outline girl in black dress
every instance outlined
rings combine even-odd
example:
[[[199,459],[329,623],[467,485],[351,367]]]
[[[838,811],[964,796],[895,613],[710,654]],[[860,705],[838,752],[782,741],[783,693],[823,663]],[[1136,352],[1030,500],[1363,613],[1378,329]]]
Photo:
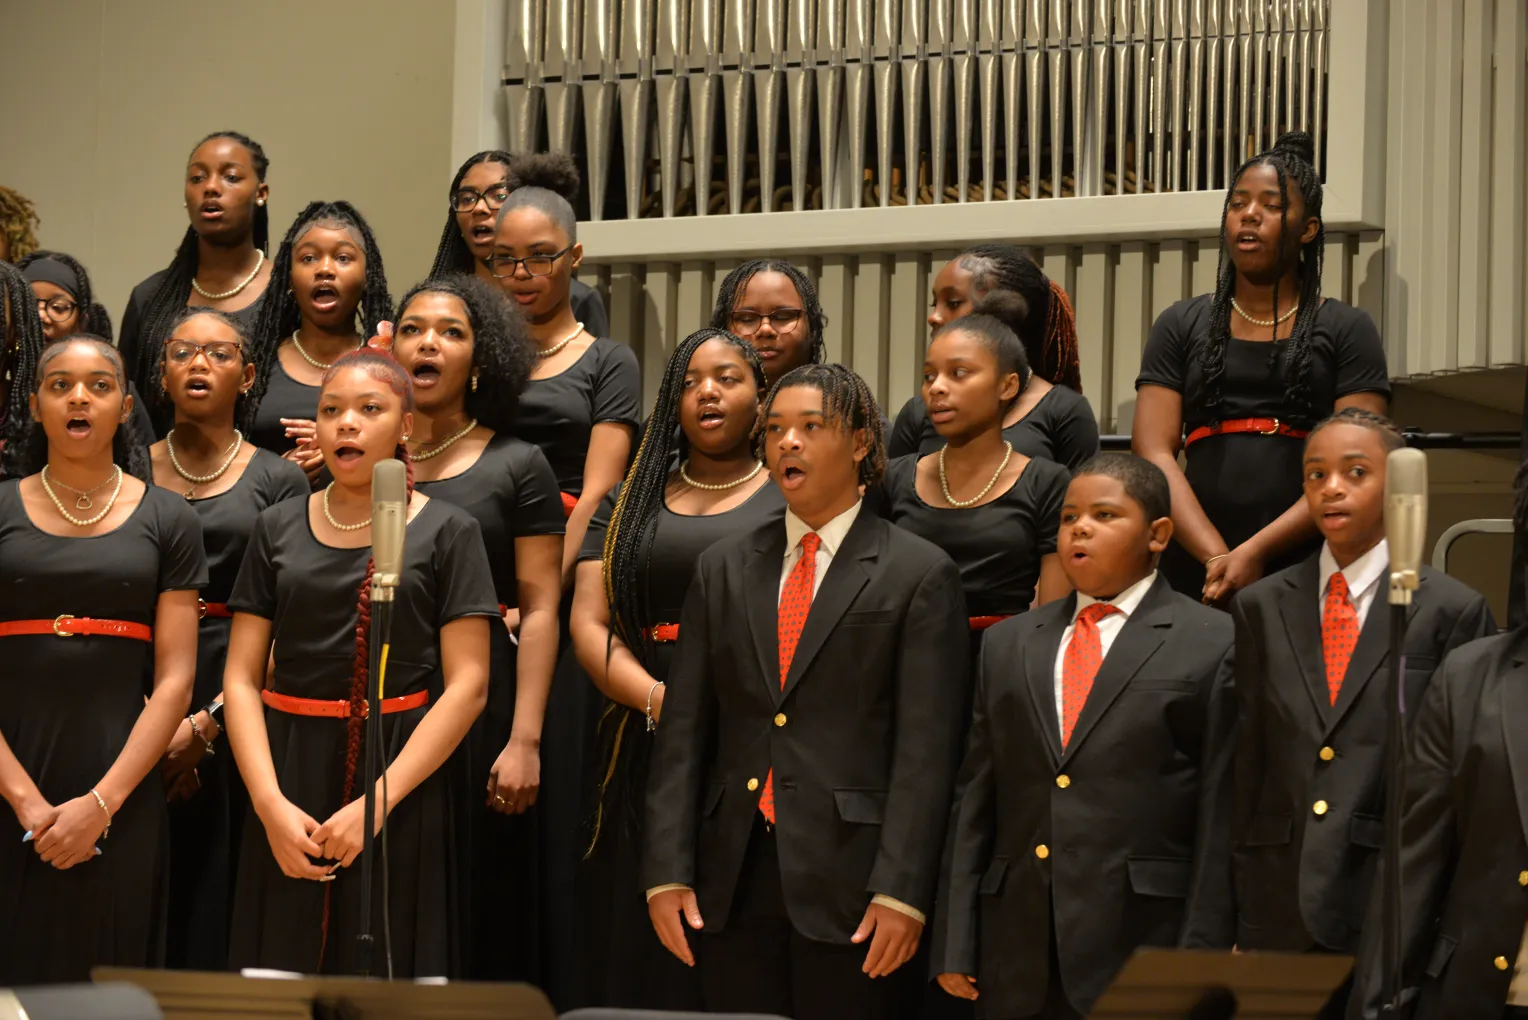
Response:
[[[418,489],[433,498],[448,501],[471,513],[482,529],[504,622],[490,625],[491,658],[487,706],[456,756],[463,773],[464,868],[459,872],[470,916],[467,974],[475,979],[540,981],[538,812],[533,810],[540,788],[543,721],[558,649],[558,611],[564,515],[555,477],[540,450],[512,434],[519,395],[530,369],[532,347],[522,320],[495,286],[469,276],[455,275],[428,280],[406,294],[396,314],[393,353],[414,379],[415,415],[409,450]]]
[[[752,441],[766,382],[762,363],[750,344],[724,331],[704,328],[688,337],[671,356],[635,462],[622,486],[605,498],[587,534],[578,569],[572,629],[578,659],[610,704],[601,722],[604,752],[600,803],[581,893],[590,922],[590,975],[600,984],[595,1001],[627,1008],[701,1009],[696,975],[666,951],[654,935],[638,870],[644,794],[652,734],[660,719],[680,610],[699,555],[713,543],[783,517],[784,501],[757,458]]]
[[[235,895],[230,964],[320,973],[354,973],[362,887],[353,864],[364,842],[364,791],[357,788],[363,735],[361,706],[369,688],[372,468],[385,457],[405,459],[412,404],[410,377],[389,356],[370,348],[344,355],[325,373],[318,408],[317,442],[334,481],[318,494],[278,504],[260,514],[229,604],[235,615],[223,684],[230,739],[258,824],[246,823]],[[379,780],[377,826],[387,819],[387,869],[377,867],[373,899],[377,939],[376,972],[412,976],[460,975],[459,896],[450,875],[457,858],[446,762],[482,709],[486,697],[490,619],[499,615],[478,523],[456,506],[410,491],[402,583],[397,589],[387,673],[382,684],[385,773]],[[382,943],[383,909],[390,913],[391,948]]]
[[[185,208],[191,223],[170,265],[134,287],[123,315],[119,345],[140,398],[146,403],[156,429],[167,430],[173,416],[167,400],[158,391],[158,340],[168,334],[171,323],[185,306],[204,306],[227,312],[251,326],[273,274],[266,253],[269,247],[268,187],[265,182],[269,162],[260,144],[238,132],[224,131],[205,137],[190,154],[183,184]]]
[[[34,425],[25,443],[24,464],[38,473],[0,483],[0,621],[8,692],[0,702],[0,790],[11,808],[0,828],[0,984],[87,980],[91,966],[158,966],[163,952],[165,799],[158,781],[143,782],[163,754],[190,701],[196,662],[198,590],[208,580],[198,523],[183,499],[142,481],[149,471],[143,448],[124,439],[118,428],[131,412],[123,363],[115,348],[101,339],[79,335],[44,349],[32,377]]]
[[[38,250],[23,258],[17,263],[31,288],[47,341],[55,341],[76,333],[88,333],[110,341],[112,337],[112,321],[104,307],[95,301],[88,273],[78,261],[64,253]]]
[[[1320,295],[1324,234],[1321,218],[1322,184],[1313,167],[1313,142],[1301,131],[1282,136],[1272,150],[1250,159],[1231,180],[1222,225],[1217,291],[1172,305],[1153,324],[1138,378],[1132,447],[1165,471],[1172,488],[1174,538],[1160,564],[1176,591],[1219,604],[1252,581],[1307,557],[1321,541],[1302,500],[1302,441],[1316,422],[1353,405],[1384,415],[1390,392],[1385,356],[1377,330],[1366,312]],[[1186,469],[1178,467],[1179,450],[1186,450]]]
[[[807,364],[822,363],[824,355],[824,333],[827,321],[812,283],[800,269],[785,260],[771,258],[748,261],[730,272],[720,284],[710,325],[712,329],[725,330],[750,342],[760,355],[770,387],[787,372]]]
[[[209,570],[208,584],[202,589],[196,677],[191,712],[175,732],[161,770],[170,803],[170,854],[167,965],[208,971],[226,968],[234,852],[246,810],[246,798],[230,753],[218,745],[222,730],[222,676],[232,619],[227,603],[258,514],[270,505],[309,493],[306,477],[296,465],[247,443],[234,425],[254,377],[245,327],[236,318],[215,310],[190,308],[174,323],[161,348],[163,386],[175,411],[174,425],[164,439],[150,447],[154,483],[187,500],[199,519]]]
[[[1021,340],[1032,371],[1019,400],[1009,409],[1003,420],[1005,437],[1024,455],[1052,460],[1074,469],[1099,451],[1099,433],[1093,410],[1081,394],[1076,327],[1069,298],[1059,284],[1049,279],[1024,249],[1009,245],[978,245],[945,264],[934,280],[932,305],[927,319],[931,332],[996,300],[992,295],[1007,294],[1000,305],[984,309],[1002,319]],[[925,455],[935,452],[944,442],[929,418],[921,393],[904,404],[888,440],[888,456],[897,457],[915,452]]]
[[[341,355],[364,345],[392,309],[380,250],[364,218],[349,202],[312,202],[299,214],[283,240],[274,262],[274,277],[286,285],[264,303],[251,335],[256,377],[241,424],[253,444],[295,461],[316,485],[323,463],[314,438],[313,408],[317,405],[322,375]]]
[[[490,283],[495,282],[486,260],[493,250],[496,216],[513,187],[520,183],[513,172],[514,158],[504,150],[484,150],[468,158],[457,171],[449,193],[449,210],[431,273],[432,278],[456,273],[474,275]],[[605,336],[608,332],[608,318],[599,293],[577,279],[570,281],[570,300],[575,318],[582,322],[590,336]],[[560,193],[570,204],[577,199],[578,178],[575,170],[571,176],[562,178],[570,187]]]

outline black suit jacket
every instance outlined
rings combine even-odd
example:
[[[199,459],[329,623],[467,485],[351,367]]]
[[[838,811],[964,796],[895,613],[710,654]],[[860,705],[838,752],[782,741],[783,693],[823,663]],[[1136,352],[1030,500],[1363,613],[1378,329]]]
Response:
[[[776,523],[711,547],[700,558],[680,621],[680,637],[650,766],[643,870],[645,888],[680,882],[695,887],[707,933],[725,929],[766,774],[774,766],[777,844],[784,897],[794,929],[811,940],[847,944],[874,894],[884,894],[931,914],[969,684],[968,625],[958,570],[943,550],[874,516],[863,507],[825,573],[807,617],[783,691],[778,670],[777,607],[785,549],[785,526]]]
[[[1232,603],[1236,631],[1239,734],[1236,762],[1233,863],[1238,911],[1237,943],[1243,949],[1355,952],[1382,844],[1390,618],[1384,582],[1364,622],[1335,706],[1330,703],[1322,650],[1318,555],[1245,588]],[[1405,704],[1419,706],[1438,661],[1451,649],[1495,630],[1485,598],[1452,578],[1425,567],[1408,613],[1405,639]]]
[[[988,631],[982,648],[972,729],[961,772],[933,951],[932,970],[976,975],[987,1016],[1033,1016],[1045,1004],[1051,940],[1054,936],[1063,988],[1073,1007],[1086,1014],[1137,946],[1230,946],[1230,900],[1226,843],[1200,827],[1202,802],[1214,797],[1229,764],[1234,702],[1230,689],[1232,629],[1228,616],[1175,593],[1160,575],[1110,647],[1064,753],[1060,746],[1053,677],[1060,642],[1074,612],[1075,595],[1006,621]]]
[[[1415,1020],[1496,1020],[1501,1017],[1528,914],[1528,632],[1519,630],[1468,644],[1449,655],[1433,680],[1412,726],[1402,836],[1402,902],[1403,978]],[[1381,998],[1381,907],[1376,894],[1363,937],[1349,1016],[1377,1016]]]

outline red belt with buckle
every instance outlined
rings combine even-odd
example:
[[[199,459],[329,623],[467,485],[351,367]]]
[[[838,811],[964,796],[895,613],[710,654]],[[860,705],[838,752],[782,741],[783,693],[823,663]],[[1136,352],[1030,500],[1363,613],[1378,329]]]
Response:
[[[664,623],[647,629],[645,633],[654,643],[673,643],[678,641],[680,628],[678,624],[670,624]]]
[[[566,492],[560,493],[565,518],[570,517],[577,503],[578,497]]]
[[[983,631],[1011,617],[1008,615],[989,615],[987,616],[977,616],[969,618],[969,629],[974,632]]]
[[[1265,435],[1276,435],[1299,439],[1305,439],[1309,434],[1309,430],[1296,429],[1283,423],[1278,418],[1248,418],[1223,421],[1200,427],[1190,432],[1185,441],[1185,448],[1202,439],[1217,435],[1250,433]]]
[[[283,713],[304,716],[349,719],[352,715],[350,702],[345,700],[328,700],[303,698],[282,694],[269,690],[261,690],[262,701],[269,707]],[[381,700],[381,711],[385,715],[422,707],[428,703],[429,697],[428,691],[419,691],[409,695]],[[368,706],[363,701],[361,717],[365,718],[368,713]]]
[[[29,620],[0,622],[0,637],[13,636],[49,635],[64,638],[76,636],[106,636],[123,638],[147,642],[152,641],[152,627],[146,624],[125,621],[75,617],[65,613],[51,620]]]
[[[226,603],[210,603],[200,599],[198,601],[200,618],[232,618],[233,614]]]

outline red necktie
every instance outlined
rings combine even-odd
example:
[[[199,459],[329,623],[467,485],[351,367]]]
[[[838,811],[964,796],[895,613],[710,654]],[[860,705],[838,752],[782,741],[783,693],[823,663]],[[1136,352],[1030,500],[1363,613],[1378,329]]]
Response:
[[[1114,605],[1096,601],[1083,609],[1077,615],[1072,636],[1063,658],[1062,707],[1062,748],[1067,746],[1102,662],[1102,646],[1097,624],[1101,618],[1119,612]]]
[[[1335,706],[1360,630],[1356,608],[1350,600],[1350,590],[1344,575],[1339,571],[1330,577],[1325,598],[1322,623],[1322,640],[1325,670],[1331,704]]]
[[[801,556],[784,583],[779,602],[777,631],[778,637],[779,676],[782,691],[786,683],[793,657],[813,599],[815,582],[815,557],[822,539],[815,533],[809,531],[801,540]],[[771,825],[776,823],[771,766],[759,803],[759,809]]]

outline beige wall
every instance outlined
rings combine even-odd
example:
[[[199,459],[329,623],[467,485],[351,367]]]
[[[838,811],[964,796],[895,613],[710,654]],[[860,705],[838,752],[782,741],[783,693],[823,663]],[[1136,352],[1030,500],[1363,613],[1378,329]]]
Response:
[[[451,138],[455,7],[444,0],[269,0],[256,4],[224,5],[170,0],[0,0],[0,39],[4,43],[7,100],[0,108],[0,182],[30,196],[42,215],[41,243],[74,254],[88,267],[100,298],[119,322],[129,291],[139,280],[167,265],[187,224],[180,182],[193,143],[211,131],[233,129],[259,140],[270,158],[272,245],[277,244],[297,212],[312,199],[348,199],[366,215],[380,242],[395,297],[427,271],[438,240],[452,167]]]

